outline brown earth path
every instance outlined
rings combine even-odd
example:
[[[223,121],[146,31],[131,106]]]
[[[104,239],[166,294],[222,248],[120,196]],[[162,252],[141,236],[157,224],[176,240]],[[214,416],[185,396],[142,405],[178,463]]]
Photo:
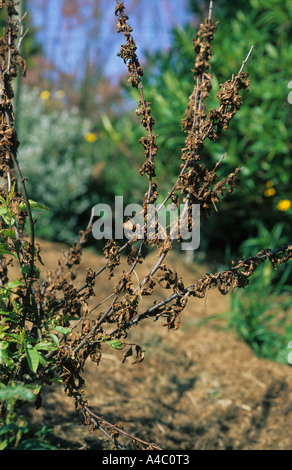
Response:
[[[228,450],[292,450],[292,368],[255,357],[251,349],[233,334],[222,329],[222,321],[214,319],[199,326],[198,320],[228,310],[228,298],[213,290],[205,299],[192,299],[183,314],[180,329],[167,331],[161,321],[155,322],[150,319],[133,328],[127,341],[138,343],[146,352],[144,361],[140,364],[133,364],[130,358],[122,365],[123,351],[116,351],[109,347],[104,353],[99,366],[90,362],[85,371],[85,394],[94,412],[113,423],[119,423],[129,433],[149,442],[154,442],[165,450]],[[100,432],[92,431],[82,425],[82,417],[76,415],[72,399],[64,394],[62,387],[49,387],[43,398],[43,406],[33,414],[34,421],[52,429],[52,442],[61,449],[110,449],[111,445]],[[187,285],[204,273],[204,266],[187,265],[174,253],[170,253],[168,262],[175,265]],[[64,246],[41,241],[43,247],[42,254],[46,267],[55,268]],[[101,258],[86,249],[79,268],[80,278],[87,267],[96,268],[101,265]],[[96,298],[111,291],[111,285],[106,276],[101,276],[96,285]],[[151,258],[144,263],[146,268],[151,265]],[[130,441],[122,441],[125,445]]]

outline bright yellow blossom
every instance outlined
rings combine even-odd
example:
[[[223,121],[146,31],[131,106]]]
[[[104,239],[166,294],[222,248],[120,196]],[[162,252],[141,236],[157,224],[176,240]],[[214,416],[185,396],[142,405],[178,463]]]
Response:
[[[86,133],[84,137],[87,142],[94,143],[97,139],[97,135],[94,133]]]
[[[277,205],[277,209],[281,211],[286,211],[290,209],[291,205],[291,201],[288,199],[282,199],[284,200],[280,200]]]
[[[276,191],[274,188],[270,187],[271,188],[266,189],[264,193],[266,197],[270,197],[275,195]]]
[[[46,100],[48,100],[50,97],[50,91],[48,90],[43,90],[40,94],[41,99]]]

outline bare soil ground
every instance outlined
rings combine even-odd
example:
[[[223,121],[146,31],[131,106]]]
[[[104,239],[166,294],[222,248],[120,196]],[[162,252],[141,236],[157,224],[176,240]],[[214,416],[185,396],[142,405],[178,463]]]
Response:
[[[223,329],[224,322],[216,319],[210,320],[199,327],[198,320],[228,310],[229,298],[213,290],[205,299],[191,299],[183,315],[180,329],[167,331],[160,321],[147,320],[132,329],[127,341],[138,343],[146,352],[144,361],[140,364],[133,364],[131,357],[122,365],[123,351],[116,351],[109,347],[105,350],[100,365],[88,364],[85,371],[85,394],[94,412],[111,422],[120,424],[129,433],[149,442],[153,442],[165,450],[275,450],[288,450],[292,449],[292,368],[255,357],[251,349],[233,334]],[[52,442],[61,449],[110,449],[111,445],[100,432],[90,430],[82,424],[82,417],[76,414],[72,399],[64,394],[62,387],[56,386],[49,388],[43,397],[43,406],[33,414],[35,421],[52,429]],[[175,265],[179,274],[183,276],[186,285],[193,283],[204,271],[204,266],[184,264],[183,260],[175,253],[170,253],[168,263]],[[63,246],[41,241],[43,247],[42,256],[47,267],[56,267]],[[79,271],[81,277],[87,267],[96,269],[102,265],[101,258],[86,250]],[[111,290],[111,284],[105,275],[98,278],[96,289],[96,300]],[[151,265],[151,259],[146,258],[145,269]]]

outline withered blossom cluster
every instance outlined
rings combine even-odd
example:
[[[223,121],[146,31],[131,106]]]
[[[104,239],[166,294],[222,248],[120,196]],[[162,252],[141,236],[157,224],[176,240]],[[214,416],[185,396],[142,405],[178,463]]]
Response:
[[[213,54],[211,43],[214,38],[218,22],[214,24],[210,18],[210,20],[206,18],[200,26],[200,28],[193,40],[194,51],[196,55],[196,58],[193,70],[195,84],[194,89],[189,99],[184,119],[182,119],[182,124],[183,130],[188,131],[189,135],[186,141],[187,148],[190,154],[196,149],[200,149],[201,140],[199,139],[200,127],[201,123],[206,117],[206,98],[208,97],[211,90],[211,68],[210,61]],[[195,138],[197,136],[197,141]]]
[[[156,155],[158,150],[157,137],[152,130],[155,122],[151,114],[151,103],[145,101],[142,89],[141,78],[143,75],[143,71],[136,54],[137,46],[131,34],[132,30],[131,26],[128,23],[128,16],[124,14],[125,7],[123,2],[118,2],[114,13],[118,16],[117,29],[118,33],[122,32],[126,38],[126,44],[121,45],[119,54],[117,55],[121,57],[128,68],[129,76],[128,80],[132,86],[139,89],[141,94],[141,99],[138,104],[137,115],[141,117],[141,122],[143,126],[147,131],[148,135],[141,138],[140,142],[144,150],[146,161],[142,166],[140,170],[140,175],[148,174],[150,178],[155,177],[155,165],[153,160]],[[149,203],[149,198],[145,200]]]
[[[122,32],[126,39],[126,44],[120,46],[120,51],[117,55],[121,57],[128,68],[129,77],[128,81],[132,84],[133,87],[137,87],[141,81],[140,77],[144,74],[140,64],[136,53],[137,47],[135,42],[131,34],[133,30],[127,22],[129,18],[128,16],[124,14],[125,7],[123,3],[119,2],[115,9],[115,15],[118,16],[117,29],[118,33]]]
[[[224,194],[224,190],[228,187],[228,193],[231,193],[238,182],[240,169],[236,169],[219,182],[216,172],[219,163],[211,170],[207,168],[205,164],[201,162],[205,139],[217,140],[222,132],[226,131],[231,120],[242,104],[241,90],[248,91],[250,79],[248,74],[240,72],[233,80],[229,80],[220,85],[220,90],[217,94],[219,103],[217,108],[213,108],[206,112],[206,101],[211,90],[211,77],[212,79],[210,60],[213,54],[211,47],[211,42],[216,31],[218,22],[214,23],[211,18],[206,18],[201,24],[198,32],[193,39],[194,50],[197,55],[193,70],[194,76],[194,88],[189,100],[182,123],[182,128],[187,134],[181,156],[183,169],[179,177],[179,187],[183,195],[188,195],[191,203],[200,205],[201,214],[204,218],[210,215],[212,208],[220,201],[220,197]]]

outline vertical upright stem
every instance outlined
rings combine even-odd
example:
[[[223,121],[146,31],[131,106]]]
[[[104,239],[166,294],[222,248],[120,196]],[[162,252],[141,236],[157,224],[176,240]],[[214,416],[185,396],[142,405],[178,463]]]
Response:
[[[34,274],[34,251],[35,245],[34,224],[33,220],[27,191],[24,179],[18,163],[17,157],[16,150],[11,150],[11,157],[13,164],[15,170],[18,177],[26,207],[29,222],[30,230],[30,248],[31,252],[30,261],[30,272],[29,277],[32,278]],[[12,47],[15,46],[12,42],[11,27],[13,20],[10,15],[8,18],[8,26],[9,30],[7,58],[7,69],[4,73],[9,73],[10,68],[11,64],[11,57]],[[5,117],[7,125],[9,128],[15,127],[15,123],[12,109],[9,109],[6,105],[5,113]],[[8,189],[11,184],[11,176],[8,170]],[[5,82],[3,76],[3,69],[1,73],[2,81],[2,86],[6,86],[4,84]],[[22,8],[25,6],[25,0],[22,0],[21,4]]]
[[[14,100],[14,126],[17,133],[18,131],[18,127],[20,112],[20,100],[22,85],[22,75],[23,74],[19,73],[18,74],[15,81]],[[24,17],[27,10],[27,1],[25,0],[19,0],[19,16],[22,20],[22,29],[25,30],[25,25],[24,23],[25,19]],[[21,44],[20,46],[19,44],[19,50],[18,52],[20,53]]]

